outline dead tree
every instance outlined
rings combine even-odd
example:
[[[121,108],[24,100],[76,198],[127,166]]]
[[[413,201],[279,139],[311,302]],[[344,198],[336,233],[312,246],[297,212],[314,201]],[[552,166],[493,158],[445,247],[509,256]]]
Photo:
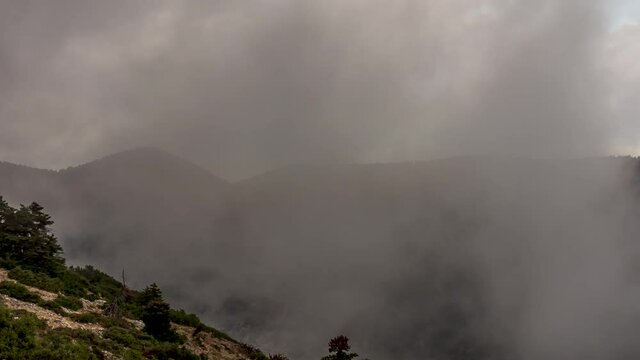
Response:
[[[107,316],[112,317],[118,318],[122,317],[122,308],[126,301],[129,292],[126,286],[125,275],[124,268],[122,274],[122,286],[120,294],[116,295],[110,304],[105,308],[104,312]]]

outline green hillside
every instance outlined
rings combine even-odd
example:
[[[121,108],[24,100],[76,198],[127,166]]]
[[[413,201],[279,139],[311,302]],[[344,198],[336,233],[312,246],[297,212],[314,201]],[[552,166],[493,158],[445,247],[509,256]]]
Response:
[[[251,346],[238,342],[222,332],[202,323],[196,315],[172,308],[164,301],[162,292],[156,284],[151,284],[141,291],[130,289],[122,282],[92,267],[66,267],[62,249],[49,229],[53,222],[37,203],[13,209],[0,196],[0,359],[270,359],[266,355]]]

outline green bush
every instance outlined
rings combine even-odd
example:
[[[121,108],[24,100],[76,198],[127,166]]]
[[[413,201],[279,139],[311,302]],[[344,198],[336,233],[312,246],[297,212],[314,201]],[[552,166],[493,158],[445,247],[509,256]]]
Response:
[[[28,350],[36,347],[36,337],[35,335],[37,330],[46,327],[45,323],[37,319],[34,315],[24,312],[18,312],[10,311],[0,304],[0,359],[23,359],[22,355]]]
[[[200,320],[196,315],[191,313],[186,313],[183,309],[178,310],[170,309],[170,321],[181,325],[193,327],[197,327],[202,324]]]
[[[91,345],[87,340],[87,336],[86,332],[81,334],[84,338],[77,338],[72,335],[74,334],[63,331],[51,331],[42,335],[36,343],[36,347],[25,353],[21,359],[40,359],[63,360],[69,359],[76,360],[97,360],[103,358],[102,352],[97,348]],[[75,336],[79,336],[77,333]]]
[[[39,305],[47,309],[55,312],[63,316],[72,316],[75,314],[70,314],[64,309],[76,311],[82,309],[82,303],[80,299],[72,297],[68,297],[63,295],[59,295],[57,299],[51,301],[43,302],[44,301],[39,302]]]
[[[41,289],[46,291],[53,292],[59,292],[62,288],[62,284],[60,280],[52,278],[45,274],[41,273],[37,273],[30,270],[24,269],[20,267],[16,267],[8,272],[9,278],[13,279],[23,284]]]
[[[233,342],[237,342],[225,333],[214,328],[208,326],[201,322],[197,315],[190,313],[188,313],[181,309],[177,310],[171,309],[170,312],[170,318],[171,322],[181,325],[193,327],[194,329],[194,334],[201,332],[206,332],[217,338],[224,339]]]
[[[100,319],[99,323],[106,328],[113,327],[115,326],[127,329],[134,329],[134,326],[128,321],[121,317],[113,317],[102,315]]]
[[[39,296],[31,292],[24,286],[20,284],[9,281],[4,281],[0,283],[0,293],[1,293],[19,300],[38,304],[42,301]]]
[[[110,339],[118,343],[127,347],[133,347],[138,340],[133,332],[129,330],[119,327],[116,326],[106,329],[103,335],[105,338]]]
[[[41,302],[39,305],[44,308],[48,310],[52,311],[62,316],[66,316],[67,312],[63,310],[61,306],[55,302],[53,301],[48,301],[46,302]]]
[[[175,344],[165,343],[161,343],[151,349],[144,352],[145,357],[152,357],[153,359],[162,360],[180,359],[183,360],[201,360],[206,359],[206,356],[199,356],[186,349],[182,348]]]
[[[0,257],[0,268],[10,270],[18,266],[19,266],[19,264],[15,259]]]
[[[65,294],[70,296],[83,297],[88,297],[87,294],[91,289],[90,285],[86,279],[72,271],[68,269],[59,274],[57,278],[61,283],[61,291]]]
[[[41,359],[64,360],[68,359],[75,360],[102,359],[102,355],[97,348],[92,348],[90,344],[101,342],[98,336],[92,333],[80,330],[60,329],[46,331],[46,324],[28,312],[12,311],[0,306],[0,359],[43,360]]]
[[[115,343],[107,339],[104,339],[99,335],[91,331],[79,329],[62,328],[50,329],[41,336],[44,341],[55,341],[55,337],[62,336],[67,337],[77,343],[82,344],[91,348],[109,351],[113,353],[119,351],[120,347]]]
[[[56,303],[56,304],[69,310],[77,311],[82,309],[83,308],[83,304],[81,300],[78,297],[61,295],[59,297],[52,302]]]
[[[91,266],[86,266],[84,267],[71,267],[68,272],[71,276],[75,275],[77,284],[89,289],[92,293],[101,298],[112,299],[119,295],[122,290],[122,283],[116,280],[112,277],[98,270]]]
[[[123,360],[145,360],[149,358],[144,356],[143,355],[142,351],[135,349],[125,349],[121,354]]]
[[[77,322],[82,323],[90,323],[102,325],[105,328],[118,327],[128,329],[132,329],[134,328],[132,324],[123,318],[112,317],[106,316],[102,314],[90,312],[87,312],[79,314],[66,314],[66,316]]]
[[[55,292],[61,292],[68,296],[83,297],[93,300],[102,297],[111,299],[120,294],[123,285],[111,277],[89,266],[83,268],[77,267],[72,267],[53,276],[20,267],[13,267],[9,272],[9,278],[26,285],[35,287],[46,291]]]

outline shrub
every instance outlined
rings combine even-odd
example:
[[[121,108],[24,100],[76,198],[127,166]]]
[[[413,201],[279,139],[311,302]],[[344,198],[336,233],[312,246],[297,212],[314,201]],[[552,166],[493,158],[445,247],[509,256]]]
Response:
[[[18,266],[19,266],[19,264],[15,259],[7,258],[2,257],[1,259],[0,257],[0,268],[4,268],[5,269],[10,270]]]
[[[274,355],[269,355],[269,360],[290,360],[287,357],[281,354],[272,354]]]
[[[58,298],[53,301],[55,303],[60,306],[70,310],[74,310],[75,311],[80,310],[83,308],[83,304],[81,300],[79,298],[71,296],[60,295]]]
[[[64,328],[58,328],[47,331],[42,337],[44,341],[55,340],[55,336],[63,336],[72,339],[76,342],[80,343],[93,348],[97,348],[113,352],[119,350],[119,346],[115,343],[109,340],[105,340],[95,333],[87,330]]]
[[[144,352],[143,356],[146,358],[151,358],[159,360],[181,359],[182,360],[199,360],[206,359],[206,356],[202,357],[195,354],[190,351],[179,346],[175,344],[162,343],[157,345],[151,349]]]
[[[39,296],[31,292],[24,286],[20,284],[9,281],[4,281],[0,283],[0,293],[1,293],[19,300],[38,304],[42,301]]]
[[[263,353],[258,349],[250,345],[246,344],[242,343],[244,344],[240,344],[241,347],[249,359],[254,360],[269,360],[269,358]]]
[[[60,280],[52,278],[45,274],[41,273],[37,273],[30,270],[24,269],[20,267],[16,267],[8,272],[9,278],[13,279],[23,284],[41,289],[46,291],[53,292],[59,292],[62,288],[62,284]]]
[[[175,323],[181,325],[193,327],[197,327],[202,324],[200,320],[196,315],[191,313],[186,313],[183,309],[178,310],[170,309],[170,320]]]
[[[119,327],[115,326],[105,330],[103,336],[125,346],[130,347],[136,343],[137,339],[135,335],[129,330]]]
[[[33,349],[36,344],[36,339],[35,335],[37,330],[46,327],[45,323],[37,319],[34,315],[24,312],[18,312],[10,311],[0,304],[0,359],[21,359],[23,354],[29,349]]]
[[[358,357],[358,353],[348,353],[351,348],[349,343],[349,339],[344,335],[340,335],[330,340],[328,345],[331,355],[323,357],[321,360],[350,360]]]
[[[89,343],[100,341],[95,334],[79,330],[61,329],[46,331],[46,324],[28,312],[10,311],[0,305],[0,359],[12,359],[37,360],[44,359],[61,360],[66,359],[75,360],[100,359],[102,354],[90,348]]]
[[[74,272],[69,270],[66,270],[58,275],[58,279],[61,283],[61,292],[67,295],[79,297],[84,297],[87,295],[87,291],[90,290],[90,286],[87,280],[81,276]]]
[[[69,359],[76,360],[97,360],[102,358],[102,352],[91,345],[92,337],[87,332],[77,333],[72,333],[64,331],[51,331],[44,334],[41,339],[37,341],[35,349],[31,349],[26,352],[21,359],[40,359],[63,360]]]
[[[69,281],[71,282],[71,277],[75,276],[74,280],[76,284],[87,288],[98,297],[102,297],[108,299],[112,299],[121,294],[122,288],[122,284],[110,276],[101,271],[98,270],[91,266],[84,267],[71,267],[68,272],[70,277]]]
[[[64,311],[61,306],[54,301],[48,301],[46,302],[41,302],[39,305],[44,308],[48,310],[52,311],[60,315],[65,316],[68,314]]]
[[[194,328],[194,335],[199,333],[204,332],[208,333],[217,338],[224,339],[233,342],[237,342],[225,333],[214,328],[208,326],[202,323],[200,319],[194,314],[188,313],[181,309],[177,310],[171,309],[170,312],[170,321],[180,325],[189,326]]]
[[[59,295],[55,300],[45,302],[41,301],[38,304],[42,307],[57,313],[60,315],[71,317],[79,315],[73,314],[69,314],[66,310],[74,310],[76,311],[82,309],[82,303],[80,299],[73,297],[68,297],[63,295]]]
[[[99,324],[100,324],[106,328],[113,327],[115,326],[127,329],[132,329],[134,328],[132,324],[123,318],[121,317],[114,317],[102,315],[100,315],[99,320]]]

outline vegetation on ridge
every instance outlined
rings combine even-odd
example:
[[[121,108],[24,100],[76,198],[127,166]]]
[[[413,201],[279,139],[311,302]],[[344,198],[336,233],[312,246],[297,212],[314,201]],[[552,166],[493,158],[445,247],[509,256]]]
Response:
[[[85,330],[60,327],[51,329],[45,322],[27,311],[12,309],[0,303],[0,359],[104,359],[111,358],[134,359],[207,359],[207,354],[194,352],[185,345],[186,338],[174,330],[172,323],[192,327],[194,333],[206,333],[215,338],[219,338],[236,345],[241,352],[246,347],[223,333],[203,324],[196,315],[173,309],[164,301],[161,290],[156,284],[152,284],[140,292],[132,290],[110,276],[90,266],[82,267],[66,267],[61,248],[49,227],[54,223],[37,203],[17,208],[10,207],[0,196],[0,267],[8,270],[8,280],[0,281],[0,293],[18,301],[34,304],[79,324],[95,324],[105,329],[100,333]],[[96,311],[77,311],[83,309],[83,301],[103,305]],[[255,353],[243,353],[245,359],[268,359],[265,355],[253,348]],[[54,298],[47,301],[31,288],[50,293]],[[142,329],[136,327],[135,320],[144,324]]]
[[[238,353],[234,359],[264,360],[289,360],[285,355],[277,354],[267,356],[255,347],[237,342],[222,332],[202,323],[196,315],[172,308],[165,302],[161,289],[154,282],[141,291],[132,290],[110,276],[90,266],[82,267],[66,267],[61,248],[50,228],[53,222],[40,205],[35,203],[17,208],[12,207],[0,196],[0,268],[7,269],[8,280],[0,281],[0,294],[20,302],[33,304],[45,311],[50,311],[78,324],[92,324],[103,330],[98,332],[80,328],[60,327],[53,328],[44,320],[28,311],[10,308],[0,303],[0,359],[127,359],[168,359],[185,360],[210,359],[205,351],[195,352],[186,344],[188,335],[191,339],[205,334],[237,346]],[[330,340],[329,347],[330,354],[322,360],[346,360],[356,358],[357,354],[349,352],[350,346],[345,335]],[[176,332],[176,325],[188,327],[191,333],[186,335]],[[85,302],[101,308],[85,311]],[[45,299],[41,293],[46,293],[49,298]]]

